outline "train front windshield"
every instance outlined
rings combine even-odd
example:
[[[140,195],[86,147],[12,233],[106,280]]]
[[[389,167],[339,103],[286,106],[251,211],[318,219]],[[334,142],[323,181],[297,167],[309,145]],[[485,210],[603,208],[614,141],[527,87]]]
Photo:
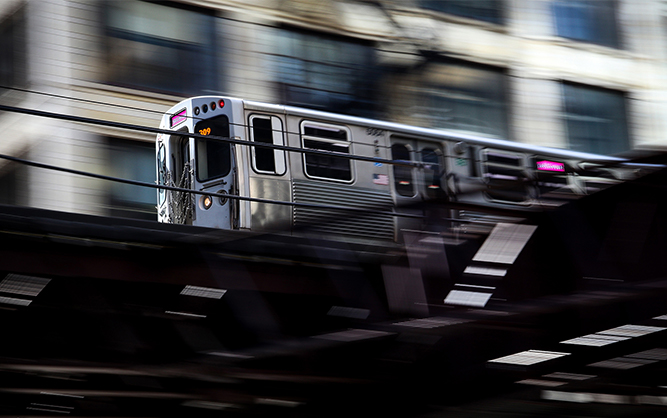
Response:
[[[198,181],[203,182],[217,178],[226,176],[230,171],[231,167],[231,144],[218,139],[205,139],[197,138],[196,143],[197,177]],[[221,115],[216,117],[200,121],[195,126],[195,133],[202,135],[229,138],[230,134],[229,123],[229,118],[225,115]]]

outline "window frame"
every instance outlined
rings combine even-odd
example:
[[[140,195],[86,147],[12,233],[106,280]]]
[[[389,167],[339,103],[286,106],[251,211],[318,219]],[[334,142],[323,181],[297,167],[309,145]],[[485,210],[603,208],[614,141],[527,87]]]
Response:
[[[166,148],[164,143],[160,143],[156,154],[157,172],[157,180],[159,185],[167,185],[166,182],[167,161],[166,156]],[[157,207],[161,207],[166,201],[166,189],[160,188],[158,191]]]
[[[495,4],[493,8],[477,9],[468,6],[471,2],[468,0],[464,2],[463,1],[449,2],[438,1],[434,2],[429,0],[420,0],[418,4],[423,9],[437,12],[468,19],[474,20],[480,22],[502,26],[506,24],[507,20],[505,9],[507,7],[504,0],[489,0]],[[474,12],[477,10],[492,11],[495,16],[483,16]],[[458,6],[462,11],[457,11]]]
[[[417,196],[418,192],[417,187],[415,187],[415,178],[414,167],[405,167],[394,164],[392,164],[392,170],[394,191],[400,196],[407,198],[413,198]],[[414,158],[415,150],[411,144],[399,141],[391,144],[390,151],[391,149],[391,156],[393,161],[404,161],[414,162]],[[397,176],[397,172],[399,175],[403,169],[405,173],[410,173],[410,187],[412,194],[408,195],[401,192],[402,189],[399,189],[399,180],[404,182],[407,176]],[[407,150],[409,159],[407,160],[402,159],[400,160],[396,160],[394,153],[394,149],[397,145],[403,147]]]
[[[265,114],[253,113],[248,116],[248,120],[249,136],[250,142],[255,142],[254,120],[260,118],[270,120],[272,132],[272,144],[275,145],[285,146],[285,134],[283,122],[281,118],[277,116],[269,114]],[[287,164],[284,150],[264,148],[273,152],[274,164],[274,171],[261,170],[257,167],[256,150],[256,146],[251,146],[251,162],[252,168],[256,173],[277,176],[282,176],[286,174],[287,170]],[[278,130],[274,125],[274,121],[277,121],[280,125]],[[276,142],[278,138],[279,143]]]
[[[336,113],[373,118],[377,116],[381,106],[376,87],[377,75],[380,70],[377,60],[377,50],[374,42],[353,37],[311,30],[290,26],[277,27],[271,35],[272,49],[265,52],[271,62],[274,79],[279,96],[284,104]],[[320,54],[327,50],[333,57],[313,56],[313,48]]]
[[[150,161],[155,161],[155,144],[145,141],[129,139],[115,136],[103,136],[106,146],[106,159],[109,172],[116,177],[147,182],[150,177],[150,182],[154,183],[157,178],[155,169],[149,171],[153,174],[148,176],[149,170],[143,172],[146,176],[142,179],[142,168]],[[157,203],[159,198],[156,193],[141,186],[121,183],[112,183],[105,189],[106,209],[109,216],[139,219],[157,219]],[[128,166],[118,162],[126,162],[129,155],[133,160]],[[126,167],[130,167],[130,173],[124,171]]]
[[[355,183],[356,177],[356,173],[354,160],[347,157],[354,155],[353,150],[353,143],[350,129],[344,125],[339,125],[309,120],[302,120],[299,125],[300,133],[300,140],[301,148],[305,150],[310,149],[322,151],[322,149],[306,147],[305,141],[314,141],[322,143],[334,144],[345,144],[347,147],[347,153],[341,153],[340,157],[334,156],[330,158],[341,158],[346,159],[349,165],[349,169],[350,179],[339,179],[331,177],[322,177],[308,173],[308,152],[302,153],[302,157],[303,171],[305,176],[312,179],[349,184]],[[324,138],[305,134],[305,130],[306,126],[310,126],[327,130],[340,130],[346,133],[346,141],[337,140],[329,138]]]
[[[604,154],[609,155],[628,151],[632,149],[632,141],[629,102],[627,92],[621,90],[611,89],[585,84],[571,82],[563,80],[560,84],[561,92],[562,119],[566,136],[567,147],[572,150],[597,154]],[[618,103],[622,105],[622,118],[617,114],[607,117],[610,115],[603,115],[607,120],[612,121],[612,125],[606,125],[614,127],[614,123],[620,123],[623,130],[623,144],[616,148],[612,142],[610,147],[619,149],[609,151],[587,149],[592,147],[581,149],[581,145],[592,145],[591,141],[584,143],[578,143],[573,141],[571,122],[577,117],[582,118],[600,118],[600,115],[594,115],[577,113],[571,112],[572,108],[568,109],[568,103],[572,98],[571,94],[567,94],[568,89],[572,89],[592,93],[608,93],[619,99]],[[587,110],[593,108],[599,110],[600,106],[586,106]],[[618,132],[618,129],[613,129],[614,132]],[[590,131],[589,127],[586,131]]]
[[[433,169],[424,167],[422,170],[422,177],[424,181],[423,188],[423,192],[426,197],[433,199],[440,197],[445,193],[442,187],[441,179],[442,175],[437,176],[437,173],[442,173],[446,172],[445,161],[441,147],[435,144],[423,143],[420,147],[418,153],[420,158],[420,162],[425,165],[428,164],[432,165],[435,164],[438,168],[437,172]],[[424,161],[424,150],[429,150],[436,157],[437,161],[435,163]],[[432,174],[432,180],[436,181],[427,182],[427,170]]]
[[[214,10],[204,7],[192,6],[171,1],[163,2],[131,0],[138,3],[144,3],[154,7],[173,9],[177,13],[181,11],[196,13],[209,20],[204,27],[200,21],[197,25],[205,28],[202,35],[193,43],[174,38],[164,38],[144,30],[129,29],[116,27],[112,24],[113,0],[103,0],[100,5],[98,11],[103,38],[102,42],[104,66],[101,76],[101,82],[108,85],[170,95],[195,96],[205,90],[218,90],[220,70],[217,57],[218,43],[216,33],[216,22]],[[165,48],[176,55],[167,65],[160,65],[158,70],[152,69],[150,75],[154,77],[159,73],[169,72],[175,74],[166,82],[161,81],[155,82],[147,81],[150,77],[137,78],[135,68],[130,70],[119,64],[116,49],[128,49],[122,46],[123,41],[132,45]],[[194,57],[198,57],[196,68],[203,70],[194,73],[189,63]],[[147,61],[134,60],[129,65],[146,65]],[[176,68],[168,67],[176,63]],[[121,45],[116,45],[117,41],[121,41]]]
[[[553,0],[551,4],[551,12],[553,19],[553,28],[556,36],[573,41],[616,49],[623,49],[621,29],[619,23],[618,4],[617,0],[607,0],[603,2],[599,0]],[[580,9],[578,16],[571,16],[567,19],[558,20],[562,14],[561,10],[575,10]],[[578,36],[575,32],[590,31],[590,36]],[[603,8],[608,9],[611,14],[597,13]],[[614,22],[612,27],[607,23]],[[578,23],[577,26],[571,23]],[[613,33],[608,31],[613,29]]]
[[[27,6],[22,4],[14,10],[10,9],[0,22],[0,34],[2,37],[0,40],[0,85],[11,87],[25,87],[27,83],[28,55],[27,28]]]
[[[479,150],[480,175],[483,181],[489,188],[483,192],[484,197],[490,201],[523,206],[529,205],[531,200],[531,186],[528,181],[531,177],[529,167],[529,157],[525,154],[521,152],[506,150],[500,148],[488,147],[484,147]],[[510,197],[512,193],[522,197],[521,201]],[[494,168],[499,171],[504,172],[500,174],[491,172],[489,168]],[[502,159],[509,160],[513,159],[518,163],[514,164],[508,161],[504,161]],[[499,191],[494,186],[500,183],[502,186]],[[489,156],[499,158],[500,160],[493,161]],[[518,187],[509,187],[505,185],[514,186],[514,181]]]
[[[219,178],[223,178],[229,175],[234,165],[233,158],[232,144],[213,138],[194,138],[195,140],[194,148],[195,154],[195,177],[198,182],[203,184]],[[205,179],[200,179],[200,166],[201,162],[200,155],[200,146],[206,146],[207,171],[208,173],[208,144],[212,142],[225,144],[228,148],[228,159],[226,172],[214,176],[210,176]],[[227,121],[227,133],[226,137],[229,137],[231,132],[229,118],[227,115],[224,114],[201,120],[195,124],[195,133],[199,124],[205,122],[224,117]],[[226,136],[216,132],[210,135],[213,136],[225,137]]]
[[[416,137],[394,136],[391,141],[390,151],[392,160],[397,161],[407,161],[411,163],[423,164],[421,168],[413,167],[404,167],[394,164],[392,165],[393,187],[394,192],[403,199],[409,199],[420,198],[425,200],[442,198],[447,193],[442,187],[442,178],[446,170],[445,152],[443,150],[446,145],[442,142],[428,138]],[[396,158],[394,148],[398,146],[403,147],[408,155],[408,159]],[[408,181],[408,172],[410,176],[409,180],[410,194],[405,193],[406,185],[401,186],[399,181]],[[436,161],[425,161],[425,155],[434,155]],[[438,171],[434,170],[433,165],[437,165]],[[430,154],[425,154],[426,150]]]
[[[493,65],[481,64],[457,59],[439,58],[430,62],[415,74],[423,80],[416,86],[413,95],[412,112],[409,117],[414,119],[413,124],[440,129],[477,132],[508,140],[512,138],[511,114],[512,110],[511,80],[507,68]]]

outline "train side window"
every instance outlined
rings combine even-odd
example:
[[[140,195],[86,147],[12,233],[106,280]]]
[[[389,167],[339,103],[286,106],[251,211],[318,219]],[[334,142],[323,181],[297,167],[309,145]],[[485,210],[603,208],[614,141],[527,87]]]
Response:
[[[413,179],[412,167],[409,166],[393,165],[394,183],[396,192],[400,195],[411,197],[415,195]],[[411,161],[410,150],[406,145],[397,143],[392,145],[391,149],[392,153],[392,159],[394,160]]]
[[[481,165],[484,177],[488,187],[485,193],[487,197],[493,200],[515,203],[525,203],[529,198],[529,180],[526,171],[525,159],[523,155],[518,153],[495,149],[484,149],[481,153]]]
[[[421,151],[421,160],[425,165],[423,169],[424,185],[428,197],[435,198],[441,195],[441,186],[440,179],[442,172],[440,151],[432,148],[423,148]]]
[[[324,151],[329,151],[343,155],[340,157],[329,155],[319,155],[307,153],[303,153],[304,167],[305,173],[308,177],[322,179],[349,182],[353,181],[352,161],[346,156],[350,154],[351,147],[348,128],[331,125],[312,122],[303,122],[301,126],[302,144],[303,148]]]
[[[261,143],[277,145],[284,145],[282,122],[277,116],[253,115],[249,118],[251,130],[250,128],[251,141]],[[252,154],[253,168],[256,172],[266,174],[283,175],[286,171],[286,167],[284,151],[275,149],[256,147],[252,147]]]

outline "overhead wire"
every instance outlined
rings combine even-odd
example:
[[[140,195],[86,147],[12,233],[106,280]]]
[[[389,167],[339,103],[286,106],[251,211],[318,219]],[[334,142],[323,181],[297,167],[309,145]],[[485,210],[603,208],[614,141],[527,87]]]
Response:
[[[58,94],[27,89],[2,85],[0,85],[0,90],[13,90],[26,93],[39,95],[78,102],[125,109],[157,114],[162,116],[166,114],[166,112],[157,110],[141,108],[141,107],[125,105],[75,97]],[[202,121],[210,118],[191,115],[187,115],[183,117],[197,121]],[[229,122],[230,125],[244,128],[248,128],[248,124],[236,122]],[[288,134],[299,135],[300,133],[283,130],[279,130]],[[370,145],[351,140],[348,143],[360,145]],[[207,96],[227,97],[223,95],[209,95]],[[271,131],[278,131],[273,129]]]
[[[20,91],[26,93],[46,96],[66,100],[119,108],[163,115],[167,114],[167,112],[139,107],[105,102],[97,100],[87,99],[40,91],[3,85],[0,85],[0,89]],[[410,166],[418,168],[423,168],[427,163],[411,160],[395,160],[356,156],[348,154],[329,152],[328,156],[334,156],[340,158],[352,159],[383,163],[394,165]],[[248,146],[256,146],[264,148],[279,149],[290,152],[310,153],[317,154],[323,151],[319,150],[284,146],[255,142],[242,141],[237,143]],[[388,149],[388,146],[381,144],[375,144],[363,143],[356,141],[353,138],[346,142],[354,145],[358,145]],[[291,135],[299,136],[303,133],[280,129],[271,129],[272,132],[279,132]],[[142,130],[153,133],[155,132],[146,130],[149,128],[136,125],[127,125],[132,127],[126,129]],[[202,117],[191,115],[187,115],[184,117],[195,120],[200,121],[210,119],[207,117]],[[245,128],[249,128],[249,124],[237,122],[229,122],[230,125]],[[99,120],[101,125],[112,126],[106,123],[117,123],[122,129],[121,123]],[[88,119],[91,121],[80,121],[84,123],[95,124],[94,119],[90,118],[78,117],[82,119]],[[456,156],[445,153],[443,156],[467,159],[469,157]],[[218,94],[209,94],[208,96],[224,98],[228,96]],[[189,133],[188,136],[193,137],[200,137],[195,134]],[[234,139],[227,139],[228,142],[233,143]],[[421,154],[421,151],[415,150],[415,154]],[[327,151],[324,151],[322,155],[327,155]],[[168,134],[173,134],[173,131],[169,131]],[[78,116],[70,116],[74,119]],[[353,117],[357,116],[346,115]],[[372,123],[372,120],[367,120]]]
[[[161,116],[166,114],[166,112],[162,111],[133,106],[105,102],[97,100],[87,99],[59,94],[3,85],[0,85],[0,89],[19,91],[25,93],[38,95],[60,99],[84,103],[111,107],[115,107],[121,109],[135,110],[141,112],[157,114]],[[208,120],[208,117],[200,117],[192,115],[185,115],[186,118],[198,121]],[[248,124],[236,122],[229,122],[230,125],[245,128],[249,128]],[[348,143],[359,145],[372,146],[379,146],[359,142],[352,139]],[[278,130],[272,129],[273,132],[278,131],[294,135],[300,135],[300,133],[287,130]],[[223,95],[211,95],[209,96],[224,97],[227,97]],[[387,148],[386,146],[382,146],[383,148]],[[342,154],[341,158],[345,158]]]
[[[235,200],[300,207],[318,209],[324,209],[353,212],[364,212],[385,215],[413,218],[422,218],[421,215],[404,214],[385,211],[379,211],[374,209],[356,208],[341,206],[305,203],[284,201],[218,193],[214,193],[158,184],[126,179],[79,170],[47,164],[24,159],[4,154],[0,154],[0,159],[11,161],[34,167],[62,172],[98,179],[151,188],[172,191],[223,198],[229,198]]]
[[[19,91],[20,92],[39,95],[61,99],[81,102],[84,103],[94,104],[120,108],[158,114],[162,115],[165,112],[150,109],[146,109],[139,107],[104,102],[96,100],[86,99],[74,97],[58,94],[33,90],[10,86],[0,85],[0,89]]]
[[[307,148],[302,148],[244,140],[237,137],[230,138],[210,135],[202,135],[185,131],[176,131],[133,124],[59,113],[0,104],[0,111],[6,111],[73,122],[167,135],[177,135],[209,140],[217,140],[233,144],[292,152],[326,156],[375,163],[422,168],[429,164],[420,162],[401,160],[394,160],[375,157],[371,157]],[[423,216],[380,211],[329,205],[300,203],[248,197],[235,195],[212,193],[113,177],[35,162],[7,155],[0,154],[0,158],[31,166],[101,179],[151,188],[190,193],[197,195],[206,195],[252,202],[345,211],[370,212],[377,214],[389,214],[394,216],[419,218]],[[50,93],[38,92],[25,89],[11,88],[18,91],[39,94],[70,100],[142,111],[164,115],[164,112],[123,105],[107,103],[95,100],[76,98]],[[247,127],[245,124],[231,123],[229,124]],[[204,121],[208,118],[196,118]]]
[[[320,150],[309,148],[301,148],[282,145],[263,143],[243,140],[235,138],[230,138],[211,135],[201,135],[197,133],[183,132],[126,123],[86,117],[70,115],[46,111],[5,105],[0,104],[0,111],[7,111],[74,122],[131,130],[147,132],[156,134],[177,135],[192,137],[200,139],[211,139],[218,140],[232,144],[236,144],[246,146],[255,146],[259,147],[292,152],[326,156],[377,163],[416,167],[422,167],[424,163],[402,160],[393,160],[381,158],[339,153],[337,152]]]
[[[213,193],[139,181],[104,175],[37,162],[8,155],[0,154],[1,159],[39,168],[63,172],[88,177],[139,186],[180,192],[252,202],[318,209],[368,213],[413,218],[422,218],[421,215],[383,211],[375,209],[356,208],[341,206],[284,201],[217,193]],[[178,132],[161,129],[85,117],[59,114],[50,112],[4,105],[0,105],[0,111],[11,111],[35,116],[46,117],[62,120],[133,130],[145,131],[155,133],[174,134]],[[231,138],[216,137],[187,133],[188,136],[206,139],[216,139],[230,143],[253,146],[258,144]],[[291,151],[329,155],[334,153],[326,151],[311,150],[282,146],[274,146],[270,144],[261,144],[263,146]],[[370,157],[357,157],[356,159],[369,160],[382,160],[388,163],[392,160],[377,159]]]

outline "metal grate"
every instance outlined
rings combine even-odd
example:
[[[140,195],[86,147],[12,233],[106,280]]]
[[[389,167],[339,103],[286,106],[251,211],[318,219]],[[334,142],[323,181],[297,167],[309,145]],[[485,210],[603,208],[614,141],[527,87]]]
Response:
[[[352,236],[364,238],[390,240],[394,240],[394,217],[390,214],[382,214],[378,212],[392,212],[393,204],[393,198],[389,192],[383,192],[367,189],[354,188],[348,185],[298,180],[293,180],[293,197],[295,202],[336,206],[377,211],[369,213],[330,209],[295,207],[294,212],[294,225],[298,227],[305,227],[323,233]]]

